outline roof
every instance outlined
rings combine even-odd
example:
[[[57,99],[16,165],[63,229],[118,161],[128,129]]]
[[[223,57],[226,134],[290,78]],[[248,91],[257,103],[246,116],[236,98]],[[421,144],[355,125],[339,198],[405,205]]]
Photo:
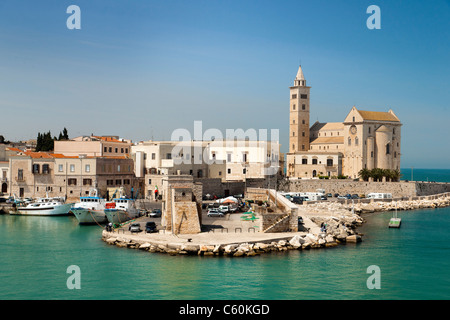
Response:
[[[300,65],[295,79],[296,80],[305,80],[302,70],[301,66]]]
[[[344,124],[341,122],[335,122],[321,123],[317,121],[318,122],[314,123],[310,130],[312,131],[327,130],[332,130],[334,131],[339,130],[343,130],[344,128]]]
[[[394,112],[388,112],[368,111],[358,110],[359,114],[361,115],[364,120],[381,121],[385,121],[400,122],[400,120],[392,113]]]
[[[344,137],[342,136],[338,136],[340,137],[320,137],[316,138],[309,143],[311,144],[343,144],[344,142]]]

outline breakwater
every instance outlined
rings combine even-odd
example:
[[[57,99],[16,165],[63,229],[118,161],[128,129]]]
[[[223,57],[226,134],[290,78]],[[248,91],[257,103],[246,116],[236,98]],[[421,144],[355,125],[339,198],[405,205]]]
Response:
[[[125,248],[136,249],[156,253],[164,253],[172,255],[228,256],[233,257],[253,256],[265,253],[293,250],[303,250],[334,247],[341,244],[362,242],[362,235],[358,233],[358,227],[364,223],[364,213],[396,210],[411,210],[427,208],[441,208],[450,206],[450,193],[445,193],[412,200],[404,200],[372,201],[368,203],[358,203],[322,202],[299,206],[298,215],[304,220],[303,231],[295,232],[265,233],[228,233],[224,234],[204,233],[189,235],[189,239],[166,234],[132,234],[122,230],[116,230],[112,232],[103,231],[102,238],[107,244]]]

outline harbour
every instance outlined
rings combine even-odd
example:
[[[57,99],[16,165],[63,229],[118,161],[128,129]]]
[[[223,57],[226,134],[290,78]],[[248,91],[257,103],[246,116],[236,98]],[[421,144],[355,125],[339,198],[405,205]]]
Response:
[[[446,208],[401,211],[398,215],[407,221],[407,226],[397,230],[386,228],[392,212],[379,212],[364,214],[366,223],[358,229],[364,236],[364,242],[351,243],[323,250],[292,250],[255,256],[250,259],[222,258],[218,259],[193,255],[150,254],[141,250],[130,250],[108,245],[100,239],[101,230],[97,225],[80,226],[74,217],[35,217],[0,215],[0,230],[2,257],[0,264],[2,286],[0,292],[0,299],[163,299],[187,299],[191,300],[210,299],[308,299],[448,299],[449,274],[447,267],[450,260],[449,236],[447,231],[450,226],[450,210]],[[366,286],[367,268],[375,263],[382,269],[381,290],[369,290]],[[67,290],[67,267],[74,264],[79,266],[82,273],[80,290]],[[433,261],[434,272],[429,272],[429,261]],[[343,273],[350,275],[344,278]]]

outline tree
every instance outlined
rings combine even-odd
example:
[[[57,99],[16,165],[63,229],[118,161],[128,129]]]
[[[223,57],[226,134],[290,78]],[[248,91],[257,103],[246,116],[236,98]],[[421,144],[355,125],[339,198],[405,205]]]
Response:
[[[358,175],[362,180],[367,181],[368,181],[371,176],[371,171],[366,168],[362,169],[358,172]]]
[[[381,181],[384,173],[383,171],[384,170],[379,168],[375,168],[371,170],[370,171],[370,175],[374,180],[375,181]]]

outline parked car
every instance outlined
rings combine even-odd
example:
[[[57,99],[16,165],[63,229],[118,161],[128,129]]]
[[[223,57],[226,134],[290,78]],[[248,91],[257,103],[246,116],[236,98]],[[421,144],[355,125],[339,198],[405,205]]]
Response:
[[[221,212],[226,213],[230,212],[230,207],[227,205],[221,205],[217,210]]]
[[[298,224],[303,224],[303,218],[300,216],[298,216]]]
[[[334,196],[330,193],[329,193],[325,196],[328,198],[332,198]]]
[[[359,199],[359,196],[356,194],[352,194],[351,198],[354,199]]]
[[[336,193],[335,192],[334,197],[338,198],[340,196],[338,195],[340,194]]]
[[[322,196],[321,195],[320,200],[327,200],[327,197],[326,196]]]
[[[296,196],[292,198],[292,202],[298,204],[303,204],[304,199],[305,198]]]
[[[224,217],[224,213],[216,209],[212,209],[208,211],[207,216],[210,217],[215,217],[213,216],[220,217]]]
[[[142,231],[140,227],[140,224],[138,223],[134,223],[129,226],[129,231],[133,233],[134,232],[140,232]]]
[[[157,228],[156,223],[152,221],[148,221],[146,224],[145,228],[145,232],[148,233],[150,233],[157,232]]]
[[[347,197],[346,196],[342,196],[338,195],[337,198],[338,199],[347,199]]]
[[[149,213],[149,217],[161,217],[161,213],[162,214],[160,209],[153,209],[152,212]]]

